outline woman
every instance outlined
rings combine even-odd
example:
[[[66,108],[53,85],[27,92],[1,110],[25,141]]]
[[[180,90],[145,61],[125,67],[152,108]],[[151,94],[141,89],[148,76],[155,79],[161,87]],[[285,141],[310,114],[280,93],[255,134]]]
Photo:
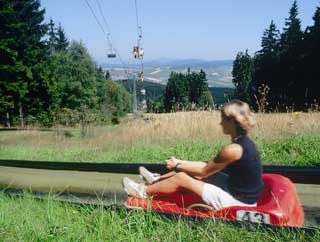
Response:
[[[167,168],[172,171],[162,176],[158,176],[148,171],[144,168],[140,168],[140,174],[146,180],[148,185],[139,184],[126,177],[123,180],[123,185],[125,190],[129,195],[142,198],[146,198],[153,196],[174,193],[182,189],[188,190],[198,195],[207,204],[217,209],[232,206],[256,206],[258,200],[261,194],[263,185],[262,178],[262,170],[260,156],[253,141],[246,135],[254,126],[253,114],[250,110],[248,104],[238,100],[234,100],[222,106],[221,113],[221,125],[224,133],[231,136],[232,143],[223,147],[216,157],[207,163],[201,162],[179,160],[173,157],[165,161]],[[225,168],[229,176],[227,182],[226,190],[210,183],[205,182],[205,179],[215,174]]]

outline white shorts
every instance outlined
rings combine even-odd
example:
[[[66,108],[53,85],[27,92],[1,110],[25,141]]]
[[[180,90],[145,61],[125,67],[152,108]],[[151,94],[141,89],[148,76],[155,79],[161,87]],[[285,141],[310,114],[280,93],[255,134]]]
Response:
[[[218,187],[214,185],[206,183],[204,183],[202,194],[202,198],[204,202],[210,206],[214,207],[216,209],[220,209],[225,207],[236,206],[248,206],[252,207],[257,205],[256,203],[254,204],[247,204],[240,201],[236,199],[230,194]]]

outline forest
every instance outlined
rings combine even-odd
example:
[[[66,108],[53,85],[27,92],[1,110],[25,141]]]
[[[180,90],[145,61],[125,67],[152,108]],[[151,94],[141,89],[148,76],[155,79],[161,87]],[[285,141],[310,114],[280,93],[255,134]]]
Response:
[[[305,111],[318,109],[319,103],[320,91],[318,87],[320,79],[319,57],[320,55],[320,9],[318,6],[314,14],[312,26],[308,26],[303,31],[301,27],[301,21],[298,17],[298,6],[296,1],[294,1],[289,12],[289,16],[285,21],[285,26],[282,31],[278,30],[275,24],[272,20],[269,26],[263,33],[261,44],[261,49],[252,56],[249,55],[247,50],[243,52],[239,52],[236,57],[233,64],[233,81],[235,85],[235,97],[250,103],[259,111]]]

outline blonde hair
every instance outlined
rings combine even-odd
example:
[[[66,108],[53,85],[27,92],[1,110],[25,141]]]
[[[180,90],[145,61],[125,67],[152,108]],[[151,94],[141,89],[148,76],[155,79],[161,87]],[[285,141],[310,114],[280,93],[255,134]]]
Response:
[[[233,100],[223,105],[221,110],[222,116],[222,118],[226,118],[228,120],[232,119],[235,121],[237,132],[239,135],[243,134],[247,134],[255,125],[254,114],[250,109],[249,105],[246,103],[242,101],[238,100]]]

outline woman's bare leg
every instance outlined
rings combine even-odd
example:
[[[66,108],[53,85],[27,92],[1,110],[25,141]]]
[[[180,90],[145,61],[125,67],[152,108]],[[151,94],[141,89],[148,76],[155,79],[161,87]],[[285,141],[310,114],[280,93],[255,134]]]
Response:
[[[198,168],[202,168],[207,165],[207,163],[202,161],[193,161],[179,160],[179,163],[184,164],[186,164],[191,167]]]
[[[179,190],[183,189],[188,190],[195,193],[199,196],[201,197],[202,196],[203,182],[193,178],[183,172],[179,172],[174,175],[164,180],[158,182],[154,184],[147,186],[146,191],[147,195],[153,195],[168,194],[176,192]]]
[[[177,174],[175,171],[171,171],[169,172],[164,174],[160,176],[159,181],[167,179]]]

